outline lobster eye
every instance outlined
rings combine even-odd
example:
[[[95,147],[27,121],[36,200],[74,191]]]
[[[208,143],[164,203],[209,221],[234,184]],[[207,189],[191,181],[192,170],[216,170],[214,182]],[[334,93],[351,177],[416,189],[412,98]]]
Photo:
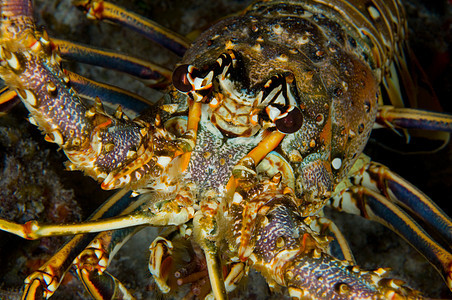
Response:
[[[190,92],[193,88],[190,82],[188,77],[189,73],[189,66],[188,64],[184,64],[177,67],[174,71],[172,75],[172,82],[175,88],[181,92],[186,93]]]
[[[301,112],[299,108],[294,106],[289,106],[286,112],[280,115],[276,118],[275,123],[276,127],[280,132],[288,134],[294,133],[300,129],[303,123],[303,117]]]

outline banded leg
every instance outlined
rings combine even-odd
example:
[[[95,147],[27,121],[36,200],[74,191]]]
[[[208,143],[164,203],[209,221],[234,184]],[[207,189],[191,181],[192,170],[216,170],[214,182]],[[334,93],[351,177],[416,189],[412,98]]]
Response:
[[[67,41],[52,38],[51,42],[57,50],[59,55],[64,59],[111,69],[125,73],[138,78],[151,87],[155,88],[166,87],[171,83],[171,71],[159,65],[126,55],[106,50],[96,48]]]
[[[328,254],[340,260],[346,260],[352,264],[356,264],[353,254],[349,246],[347,241],[337,226],[329,219],[325,217],[314,217],[312,218],[306,218],[305,221],[314,231],[324,235],[332,236],[334,239],[329,244]]]
[[[378,108],[376,122],[374,128],[380,128],[380,126],[390,129],[398,135],[406,138],[406,143],[411,142],[411,148],[414,149],[418,148],[420,152],[430,152],[438,150],[444,147],[448,142],[450,138],[450,132],[452,132],[452,117],[448,114],[408,108],[399,108],[388,105],[383,105]],[[413,150],[408,149],[401,151],[413,152]],[[425,140],[431,141],[426,146]],[[404,148],[402,144],[398,147]]]
[[[85,287],[92,297],[97,300],[112,299],[132,299],[134,298],[121,282],[105,270],[116,253],[126,241],[143,227],[139,228],[127,228],[118,230],[102,232],[87,246],[73,262],[77,274]]]
[[[47,298],[51,296],[59,286],[65,275],[71,267],[75,258],[82,252],[95,236],[94,234],[86,234],[84,235],[78,235],[74,237],[68,242],[42,266],[35,272],[29,275],[25,280],[23,299],[34,299]],[[109,217],[125,210],[130,206],[134,199],[130,197],[130,192],[124,189],[112,195],[90,218],[92,221],[104,217]],[[0,223],[4,221],[0,219]]]
[[[54,294],[54,293],[60,285],[64,277],[72,266],[72,262],[77,256],[91,241],[95,235],[93,234],[88,234],[84,235],[77,235],[68,242],[42,266],[38,270],[27,276],[24,282],[24,291],[21,299],[27,300],[42,299],[47,299]]]
[[[106,20],[123,26],[131,29],[141,34],[147,38],[160,44],[180,56],[182,56],[189,47],[190,43],[187,39],[161,26],[154,22],[136,14],[128,11],[113,4],[102,0],[78,0],[73,2],[74,4],[84,10],[89,19]]]
[[[80,224],[68,225],[53,225],[43,226],[43,231],[39,231],[37,226],[38,231],[31,234],[27,238],[38,238],[44,236],[67,235],[82,233],[105,231],[98,236],[96,245],[92,247],[98,249],[103,253],[112,253],[110,259],[127,238],[136,230],[139,225],[162,226],[183,224],[193,217],[194,213],[190,203],[185,202],[194,197],[181,192],[174,201],[169,201],[160,207],[159,212],[149,213],[142,213],[141,205],[148,200],[149,195],[144,195],[138,198],[130,198],[130,192],[123,190],[105,202],[88,221]],[[40,270],[30,275],[26,281],[25,294],[30,295],[42,294],[51,295],[55,290],[79,253],[86,248],[93,238],[92,234],[86,235],[77,235],[45,264]],[[87,251],[78,260],[78,266],[79,274],[87,287],[93,294],[100,294],[100,287],[104,286],[105,291],[114,291],[126,293],[118,281],[108,274],[102,277],[102,272],[107,265],[105,259],[93,267],[92,262],[96,260],[96,251]],[[0,228],[18,234],[8,227],[12,222],[0,219]],[[12,224],[17,228],[29,228],[35,226]],[[94,274],[93,270],[100,271],[100,274]],[[121,214],[127,214],[114,218],[110,218]],[[190,206],[189,210],[181,206]],[[33,222],[27,224],[38,224]],[[111,229],[120,229],[115,231]]]
[[[398,108],[386,105],[379,107],[376,122],[381,125],[391,128],[411,128],[438,131],[452,132],[452,116],[449,114],[434,112],[408,108]]]
[[[351,174],[351,182],[352,186],[344,190],[330,201],[330,205],[337,210],[359,215],[382,224],[394,231],[406,240],[428,260],[441,274],[449,287],[452,288],[452,254],[437,242],[415,221],[399,206],[406,208],[429,225],[450,245],[451,221],[428,197],[404,180],[381,165],[371,162]]]
[[[31,240],[49,236],[70,235],[98,232],[140,226],[140,225],[157,226],[182,225],[194,217],[194,209],[186,203],[177,201],[177,196],[175,200],[165,202],[161,207],[151,211],[150,209],[142,210],[138,209],[135,211],[124,215],[96,220],[90,220],[76,224],[62,224],[58,225],[44,224],[40,224],[35,221],[30,221],[25,224],[19,224],[5,220],[0,219],[0,229],[17,235],[23,238]]]
[[[371,161],[366,170],[366,174],[359,174],[353,177],[353,182],[364,186],[375,191],[383,193],[385,196],[396,204],[408,210],[422,220],[430,228],[434,229],[450,248],[452,248],[452,219],[426,195],[421,191],[397,174],[393,172],[384,165]],[[365,175],[369,174],[370,178]]]
[[[96,103],[97,99],[100,99],[103,106],[104,106],[107,113],[112,114],[118,109],[118,106],[120,106],[124,114],[133,119],[139,116],[139,114],[153,106],[153,103],[136,94],[111,85],[101,83],[94,81],[64,69],[64,72],[69,78],[71,85],[80,97],[87,100],[91,103]]]

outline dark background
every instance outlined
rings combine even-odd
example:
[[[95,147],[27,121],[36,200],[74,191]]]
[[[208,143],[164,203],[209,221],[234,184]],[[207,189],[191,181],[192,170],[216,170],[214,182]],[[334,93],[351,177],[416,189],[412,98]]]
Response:
[[[37,129],[25,121],[27,114],[20,105],[0,119],[0,189],[1,215],[21,220],[31,215],[47,222],[70,222],[86,218],[110,194],[101,190],[94,181],[78,172],[64,172],[64,155],[52,144],[46,143]],[[394,270],[393,275],[405,279],[412,287],[422,290],[429,296],[452,299],[451,293],[430,265],[397,236],[380,225],[362,220],[357,217],[331,213],[348,237],[359,265],[365,268],[390,267]],[[452,112],[451,92],[452,82],[450,51],[452,35],[452,5],[446,0],[436,1],[404,0],[409,19],[410,41],[416,55],[431,81],[445,111]],[[131,31],[108,24],[89,21],[66,0],[56,1],[36,1],[38,23],[44,25],[52,36],[112,49],[153,61],[172,68],[179,59],[159,46],[145,40]],[[434,154],[399,154],[380,145],[388,142],[380,136],[373,136],[366,151],[373,159],[388,166],[424,191],[451,215],[452,153],[451,144]],[[181,34],[188,34],[194,30],[202,30],[219,18],[244,8],[250,1],[227,0],[219,1],[127,1],[114,1]],[[29,242],[0,232],[0,299],[18,299],[17,290],[26,276],[58,248],[64,238],[53,238]],[[148,248],[156,231],[151,229],[141,233],[121,250],[109,270],[129,287],[138,298],[150,298],[154,295],[149,274],[147,270]],[[83,75],[102,82],[107,82],[133,90],[150,99],[158,99],[161,94],[145,87],[135,80],[126,76],[102,69],[67,63],[66,67]],[[278,299],[280,295],[272,295],[261,278],[252,278],[246,292],[241,293],[239,297],[261,298],[265,297]],[[69,295],[75,299],[84,299],[86,295],[78,281],[68,279],[66,285],[55,294],[54,299],[68,299]]]

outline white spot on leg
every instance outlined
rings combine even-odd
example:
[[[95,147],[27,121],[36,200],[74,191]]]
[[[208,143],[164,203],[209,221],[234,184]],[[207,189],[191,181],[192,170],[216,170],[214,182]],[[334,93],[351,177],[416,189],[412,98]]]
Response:
[[[371,6],[369,6],[368,9],[368,11],[371,17],[375,20],[379,18],[380,17],[380,13],[379,12],[375,7]]]
[[[163,168],[164,168],[171,162],[172,158],[170,157],[164,156],[160,156],[159,158],[158,156],[157,164],[158,164]]]
[[[340,169],[340,168],[342,164],[342,162],[340,158],[335,158],[331,163],[333,168],[336,170]]]
[[[233,201],[232,203],[236,204],[240,204],[243,200],[243,198],[240,194],[236,192],[235,194],[234,192]]]

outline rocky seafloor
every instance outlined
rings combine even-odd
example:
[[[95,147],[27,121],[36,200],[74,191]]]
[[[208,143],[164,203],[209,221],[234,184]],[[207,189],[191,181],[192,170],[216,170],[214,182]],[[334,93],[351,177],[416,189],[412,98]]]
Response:
[[[26,121],[27,113],[19,104],[5,116],[0,117],[0,216],[20,223],[34,218],[44,222],[73,222],[86,218],[110,193],[102,191],[93,180],[85,177],[79,172],[64,171],[64,155],[53,145],[45,142],[37,129]],[[384,227],[357,217],[329,212],[348,238],[359,265],[367,269],[382,267],[392,267],[392,276],[406,280],[411,287],[422,291],[431,298],[452,299],[452,295],[438,274],[422,257],[400,238]],[[52,36],[81,42],[128,53],[172,68],[178,59],[175,55],[127,30],[109,24],[89,22],[68,0],[36,0],[38,24],[44,25]],[[449,1],[438,1],[433,4],[419,0],[405,1],[409,18],[410,40],[417,57],[431,80],[444,109],[451,112],[452,72],[450,57],[452,34],[452,6]],[[402,154],[389,150],[378,135],[370,141],[366,151],[375,160],[383,163],[416,185],[430,196],[452,216],[450,206],[452,179],[452,149],[450,145],[433,154]],[[232,0],[212,1],[191,0],[155,1],[123,1],[116,2],[182,34],[188,34],[194,30],[205,28],[217,19],[245,7],[249,1]],[[19,290],[25,277],[45,261],[64,242],[65,238],[48,238],[37,241],[27,241],[0,231],[0,299],[19,299]],[[151,277],[147,269],[148,247],[157,233],[156,229],[149,228],[142,231],[129,241],[116,256],[108,270],[124,283],[138,299],[153,299],[157,297]],[[158,99],[161,94],[149,89],[130,77],[102,69],[67,63],[66,67],[98,81],[107,82],[133,90],[150,99]],[[254,275],[234,297],[238,299],[280,299],[281,295],[270,292],[263,279],[258,275]],[[69,276],[61,288],[55,293],[53,299],[91,299],[75,276]]]

